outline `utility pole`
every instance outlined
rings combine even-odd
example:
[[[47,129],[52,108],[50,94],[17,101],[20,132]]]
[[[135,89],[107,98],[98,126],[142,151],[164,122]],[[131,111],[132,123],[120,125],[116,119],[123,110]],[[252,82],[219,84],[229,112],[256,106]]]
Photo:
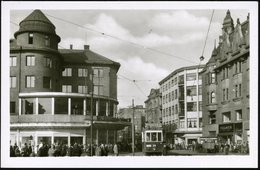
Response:
[[[135,154],[135,132],[134,117],[134,99],[132,99],[132,106],[133,110],[132,119],[132,153],[134,157]]]
[[[92,80],[91,78],[92,86],[91,84],[92,87],[91,92],[92,90],[91,97],[91,124],[90,129],[91,127],[90,132],[91,130],[90,134],[91,132],[91,138],[90,136],[91,140],[91,146],[90,144],[91,148],[91,154],[89,155],[94,156],[92,155],[93,151],[93,100],[94,86],[94,80],[93,82],[94,76],[93,70],[91,67],[91,74]]]

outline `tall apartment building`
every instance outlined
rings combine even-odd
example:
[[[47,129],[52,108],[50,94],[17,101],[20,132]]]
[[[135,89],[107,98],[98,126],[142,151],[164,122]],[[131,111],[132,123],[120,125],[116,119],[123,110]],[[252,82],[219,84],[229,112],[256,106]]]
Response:
[[[162,119],[161,110],[161,96],[160,89],[151,89],[150,93],[147,100],[145,102],[145,106],[146,122],[149,123],[161,123]]]
[[[219,43],[217,47],[215,45],[210,59],[201,73],[203,80],[202,88],[204,89],[203,94],[203,136],[210,136],[217,137],[221,142],[236,143],[246,142],[249,141],[250,130],[249,125],[250,110],[249,105],[249,53],[250,49],[249,38],[249,14],[247,20],[242,23],[241,24],[238,18],[235,28],[229,9],[223,22],[222,33],[219,37]]]
[[[93,133],[94,143],[115,143],[116,137],[116,131],[131,124],[125,120],[121,119],[120,120],[115,117],[118,103],[117,98],[117,74],[120,64],[89,50],[89,46],[85,45],[83,50],[67,49],[58,50],[58,45],[60,38],[55,31],[55,27],[45,15],[39,10],[34,10],[30,15],[20,22],[19,29],[14,35],[15,39],[10,39],[10,136],[11,144],[17,143],[18,147],[22,144],[31,142],[35,147],[42,141],[49,144],[57,142],[72,145],[76,142],[83,144],[90,144],[90,131],[91,109],[93,114]]]
[[[198,65],[194,66],[184,67],[174,71],[162,80],[159,83],[162,96],[162,121],[165,132],[166,143],[177,144],[183,144],[187,145],[192,143],[192,141],[198,141],[202,135],[202,112],[201,108],[202,100],[202,90],[201,86],[202,82],[201,78],[198,73],[201,71],[204,66],[202,65]]]

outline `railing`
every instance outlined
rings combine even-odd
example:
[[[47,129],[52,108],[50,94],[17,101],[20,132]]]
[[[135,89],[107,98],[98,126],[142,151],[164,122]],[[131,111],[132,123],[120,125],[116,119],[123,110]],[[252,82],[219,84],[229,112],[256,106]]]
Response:
[[[90,115],[58,115],[44,114],[42,115],[11,115],[10,118],[10,122],[13,123],[84,123],[85,120],[89,120],[91,119]],[[121,118],[117,118],[105,116],[93,116],[93,120],[96,121],[102,121],[121,122],[129,122],[132,120]]]

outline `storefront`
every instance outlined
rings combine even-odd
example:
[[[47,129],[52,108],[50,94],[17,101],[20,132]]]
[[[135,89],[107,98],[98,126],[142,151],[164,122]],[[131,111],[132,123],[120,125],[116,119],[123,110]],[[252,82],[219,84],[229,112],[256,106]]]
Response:
[[[242,143],[243,141],[243,126],[242,122],[238,122],[240,123],[236,123],[220,124],[219,127],[219,132],[218,136],[220,140],[222,143],[226,143],[227,142],[228,144],[235,143]]]

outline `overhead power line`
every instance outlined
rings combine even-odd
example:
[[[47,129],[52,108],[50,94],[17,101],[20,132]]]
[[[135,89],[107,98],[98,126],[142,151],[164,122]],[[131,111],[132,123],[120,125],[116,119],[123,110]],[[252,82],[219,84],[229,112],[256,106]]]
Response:
[[[90,31],[95,32],[104,36],[105,36],[116,39],[129,44],[131,45],[145,49],[147,49],[154,52],[162,54],[168,56],[180,59],[181,60],[191,63],[197,63],[193,61],[192,60],[186,59],[185,58],[173,55],[166,52],[165,52],[155,49],[148,47],[144,47],[146,46],[137,43],[126,40],[113,35],[108,34],[100,31],[98,31],[94,29],[84,26],[81,25],[64,19],[60,18],[47,14],[46,15],[61,21],[71,24],[84,29]]]

